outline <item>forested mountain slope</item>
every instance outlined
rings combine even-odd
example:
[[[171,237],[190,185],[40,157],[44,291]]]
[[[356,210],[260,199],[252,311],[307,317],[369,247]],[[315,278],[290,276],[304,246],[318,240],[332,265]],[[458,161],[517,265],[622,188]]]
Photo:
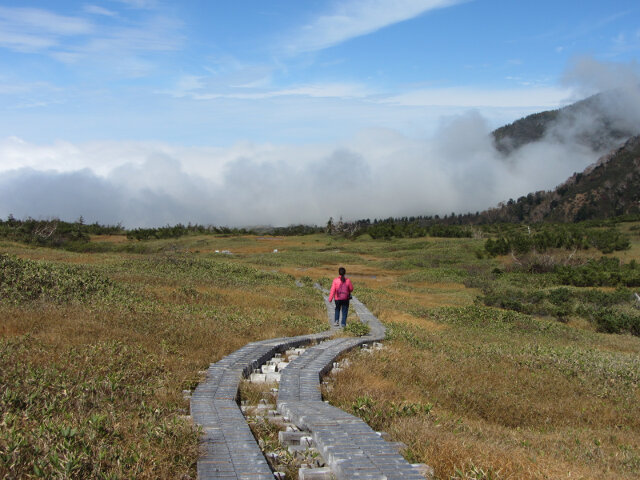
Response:
[[[499,128],[492,133],[497,151],[507,155],[527,144],[538,141],[558,142],[562,143],[571,142],[589,146],[593,151],[606,152],[618,146],[631,136],[640,134],[640,114],[634,106],[640,100],[638,88],[612,90],[598,94],[560,109],[536,113]]]
[[[510,200],[505,204],[482,213],[493,220],[538,222],[543,220],[572,222],[589,219],[601,219],[626,214],[640,213],[640,136],[634,136],[621,147],[606,155],[582,172],[575,174],[553,191],[531,193],[516,200]]]

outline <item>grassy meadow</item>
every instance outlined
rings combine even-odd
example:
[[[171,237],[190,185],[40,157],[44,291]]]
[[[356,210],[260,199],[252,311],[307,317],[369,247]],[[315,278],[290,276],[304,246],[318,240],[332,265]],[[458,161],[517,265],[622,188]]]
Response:
[[[327,399],[408,445],[406,458],[434,466],[438,479],[631,479],[640,477],[640,339],[635,329],[640,323],[632,295],[640,287],[624,287],[624,279],[634,277],[640,256],[640,229],[636,223],[620,226],[631,238],[631,249],[607,255],[632,266],[620,273],[615,265],[597,264],[597,273],[578,271],[588,258],[601,259],[599,250],[549,251],[543,262],[574,268],[567,273],[527,268],[541,259],[506,255],[493,258],[483,253],[484,238],[344,239],[319,234],[295,237],[191,235],[176,239],[137,241],[120,235],[94,236],[83,252],[45,248],[0,240],[0,472],[1,478],[196,478],[197,434],[187,420],[188,404],[181,392],[198,384],[200,370],[251,340],[321,331],[327,326],[324,306],[311,281],[329,282],[339,266],[345,266],[359,297],[390,329],[385,348],[375,353],[351,352],[350,367],[333,376],[324,393]],[[621,285],[579,286],[572,284],[597,274]],[[301,279],[306,286],[295,288],[294,279]]]

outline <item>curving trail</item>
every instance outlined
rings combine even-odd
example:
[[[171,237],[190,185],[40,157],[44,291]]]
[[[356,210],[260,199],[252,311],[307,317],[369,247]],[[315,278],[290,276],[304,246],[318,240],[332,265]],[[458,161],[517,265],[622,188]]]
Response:
[[[277,409],[297,426],[309,431],[316,445],[336,479],[424,480],[423,476],[397,452],[397,446],[384,440],[360,419],[322,401],[320,387],[321,376],[329,371],[339,355],[362,344],[383,340],[385,336],[385,328],[373,314],[354,296],[351,304],[361,321],[370,327],[370,335],[354,338],[340,338],[329,340],[336,327],[322,333],[254,342],[248,344],[208,367],[206,380],[196,388],[191,398],[191,412],[194,422],[203,428],[202,442],[206,451],[198,461],[198,478],[202,480],[219,479],[231,479],[274,480],[274,475],[253,436],[236,401],[240,381],[277,353],[305,344],[326,340],[306,350],[304,354],[290,363],[282,372],[278,394]],[[334,307],[324,295],[329,322],[332,326]]]

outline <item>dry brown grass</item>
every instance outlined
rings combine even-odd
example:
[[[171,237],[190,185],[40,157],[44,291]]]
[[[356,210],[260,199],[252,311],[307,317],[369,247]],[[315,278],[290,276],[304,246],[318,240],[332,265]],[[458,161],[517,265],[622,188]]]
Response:
[[[399,323],[411,325],[418,327],[428,332],[435,332],[443,330],[448,327],[445,325],[426,318],[417,317],[408,313],[391,310],[384,310],[379,313],[379,319],[386,323]]]
[[[463,362],[450,359],[447,354],[430,354],[403,346],[393,345],[378,354],[351,354],[351,366],[336,376],[329,395],[332,401],[348,410],[356,399],[367,395],[378,402],[432,402],[436,405],[431,414],[408,418],[391,418],[384,428],[396,439],[410,446],[414,458],[433,466],[439,478],[449,478],[458,469],[474,465],[493,470],[497,478],[514,479],[637,478],[637,453],[640,443],[637,433],[640,429],[640,395],[637,388],[630,393],[618,395],[610,390],[607,398],[602,398],[601,385],[578,385],[563,376],[549,372],[533,372],[507,361],[489,362],[470,356]],[[422,325],[413,318],[411,323],[435,334],[442,334],[442,329],[429,329],[429,324]]]
[[[10,362],[11,358],[2,357],[3,348],[15,348],[23,343],[28,346],[21,350],[20,365],[36,376],[35,380],[16,371],[5,382],[0,397],[11,382],[11,392],[29,392],[29,386],[44,382],[41,387],[47,390],[50,404],[66,405],[50,414],[33,404],[29,420],[0,420],[0,452],[12,451],[16,439],[27,432],[33,432],[9,467],[0,461],[0,477],[15,475],[23,477],[33,474],[33,463],[42,464],[43,476],[61,478],[56,457],[75,458],[79,466],[64,478],[99,478],[103,473],[118,478],[180,478],[186,474],[195,479],[197,436],[180,416],[188,412],[188,403],[182,397],[182,390],[192,388],[201,380],[197,372],[250,341],[306,333],[326,323],[322,302],[312,291],[297,288],[285,278],[272,284],[254,284],[250,277],[234,286],[221,284],[180,271],[181,278],[147,269],[146,263],[131,263],[131,269],[109,268],[128,256],[119,254],[76,254],[58,251],[15,247],[21,257],[104,268],[110,278],[126,290],[138,292],[140,299],[125,297],[108,302],[92,301],[70,304],[45,301],[13,306],[0,304],[0,360]],[[76,391],[91,382],[101,385],[101,374],[123,384],[113,403],[112,425],[105,431],[91,419],[106,412],[102,404],[112,394],[105,390],[103,400],[71,406],[66,398],[78,398]],[[113,344],[122,357],[88,356],[82,352],[110,348]],[[79,430],[74,443],[66,443],[60,436],[65,424]],[[111,443],[110,447],[90,454],[83,453],[102,446],[93,439],[103,436]],[[50,426],[56,433],[38,433],[37,422]],[[134,398],[120,398],[129,390],[139,391]],[[149,370],[142,379],[134,379],[140,368]],[[128,362],[130,358],[140,358],[142,368]],[[110,361],[118,362],[115,369],[104,372]],[[37,445],[40,451],[33,451],[28,445]],[[99,462],[92,455],[105,455]]]
[[[387,291],[393,296],[403,300],[408,301],[427,308],[431,308],[454,305],[464,305],[469,303],[470,296],[470,292],[466,291],[462,284],[460,289],[452,289],[449,287],[443,288],[436,283],[431,288],[413,289],[409,291],[394,288],[388,288]]]
[[[448,280],[404,282],[402,277],[412,270],[379,268],[383,261],[399,260],[385,251],[392,243],[370,242],[372,254],[359,242],[336,243],[335,251],[355,251],[344,264],[360,298],[386,323],[405,332],[376,354],[351,354],[351,366],[337,375],[327,398],[351,412],[354,401],[366,395],[379,404],[410,402],[435,405],[431,412],[377,419],[394,438],[409,445],[410,459],[433,465],[440,480],[461,476],[455,472],[490,471],[493,479],[637,479],[640,472],[640,388],[612,374],[616,362],[626,362],[640,354],[640,341],[634,336],[594,334],[593,327],[572,319],[569,325],[580,335],[531,332],[527,330],[471,329],[427,313],[446,305],[471,305],[478,291]],[[144,400],[162,412],[162,418],[175,418],[188,407],[180,392],[197,384],[199,370],[252,340],[305,333],[327,321],[321,300],[311,289],[292,290],[290,286],[276,282],[232,286],[182,273],[180,277],[144,270],[135,261],[146,256],[131,254],[82,254],[46,249],[33,249],[13,244],[5,249],[22,257],[103,268],[112,280],[142,294],[145,301],[107,305],[103,304],[2,306],[0,310],[0,340],[30,338],[42,344],[23,360],[44,368],[104,342],[115,342],[137,352],[150,363]],[[322,263],[321,252],[333,247],[325,237],[254,238],[246,237],[193,237],[178,246],[195,258],[213,258],[212,251],[228,249],[235,254],[224,261],[290,274],[295,277],[333,278],[339,265]],[[195,455],[186,461],[194,446],[185,430],[168,447],[166,443],[153,444],[137,478],[169,478],[187,472],[194,476]],[[138,434],[161,420],[142,420],[131,404],[119,418],[120,445],[135,446]],[[261,267],[260,259],[268,259],[273,249],[300,251],[306,261],[318,252],[319,262],[297,263],[294,254],[277,266]],[[474,261],[473,245],[455,240],[428,239],[428,247],[456,246],[449,255]],[[125,258],[133,261],[130,269],[119,266]],[[82,368],[97,368],[94,358]],[[405,241],[407,248],[425,239]],[[630,255],[640,251],[636,241]],[[249,388],[245,396],[258,396]]]
[[[126,235],[117,235],[90,235],[90,241],[95,242],[99,242],[117,244],[129,243],[134,241],[128,239]]]

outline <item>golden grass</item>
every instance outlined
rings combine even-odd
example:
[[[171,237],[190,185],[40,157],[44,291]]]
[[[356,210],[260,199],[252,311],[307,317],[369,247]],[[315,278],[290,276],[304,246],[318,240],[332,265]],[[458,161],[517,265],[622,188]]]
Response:
[[[393,296],[402,300],[411,302],[424,307],[430,308],[453,305],[467,305],[475,295],[464,289],[464,285],[463,287],[454,291],[448,288],[442,289],[434,284],[433,287],[429,289],[428,293],[420,294],[419,289],[408,291],[395,288],[388,288],[387,291]]]
[[[146,266],[134,262],[130,271],[118,270],[110,275],[111,280],[141,292],[144,301],[118,301],[111,303],[61,304],[38,302],[21,306],[0,305],[0,342],[34,342],[37,347],[26,351],[20,362],[29,368],[61,373],[66,378],[93,378],[102,373],[110,358],[92,357],[78,365],[75,359],[85,350],[113,344],[133,352],[151,369],[143,383],[131,383],[127,388],[142,388],[141,398],[135,402],[123,401],[114,406],[118,436],[111,439],[113,448],[99,464],[65,444],[64,456],[79,455],[83,468],[67,478],[98,478],[101,472],[120,478],[180,478],[185,475],[195,478],[197,438],[180,416],[188,411],[188,403],[182,397],[182,390],[192,388],[200,381],[199,371],[250,341],[268,338],[304,334],[327,322],[322,303],[314,293],[294,286],[250,284],[223,287],[195,278],[185,283],[169,275],[137,270]],[[107,266],[128,257],[120,254],[77,254],[45,249],[31,249],[16,246],[20,257],[68,263]],[[42,462],[46,476],[55,476],[54,460],[48,453],[59,440],[36,437],[31,442],[42,446],[41,454],[20,450],[23,463],[14,463],[10,473],[0,461],[0,477],[15,475],[21,477],[30,474],[33,462]],[[83,408],[62,410],[44,422],[54,426],[70,423],[88,434],[81,441],[103,433],[93,431],[91,418],[103,411]],[[23,426],[13,425],[6,441],[0,426],[0,452],[24,429],[33,430],[33,424],[23,422]],[[64,402],[70,387],[60,390],[54,385],[44,385],[51,396],[51,403]],[[120,379],[119,372],[113,371],[114,381]],[[145,460],[136,460],[137,454],[144,454]],[[129,367],[124,364],[120,367],[130,374]],[[157,440],[146,441],[146,434]],[[88,443],[86,447],[81,453],[93,448]]]
[[[579,390],[569,382],[546,375],[532,378],[531,372],[514,370],[507,361],[491,365],[470,358],[464,363],[448,361],[445,355],[429,355],[393,345],[376,354],[351,354],[351,366],[334,376],[330,395],[333,402],[348,410],[355,399],[366,395],[380,402],[435,402],[436,406],[429,415],[392,418],[384,427],[394,438],[407,444],[415,458],[434,466],[438,478],[448,478],[458,468],[474,465],[493,470],[499,478],[511,479],[636,478],[637,471],[626,466],[634,461],[632,450],[640,448],[640,440],[637,436],[640,395],[636,393],[626,406],[633,411],[613,411],[604,400],[588,396],[588,386]],[[622,427],[611,430],[611,424]],[[625,448],[632,452],[623,455]]]
[[[392,285],[396,280],[398,275],[397,272],[379,269],[370,266],[354,265],[346,263],[340,265],[346,269],[348,277],[354,282],[354,286],[360,284],[373,288],[386,288]],[[286,266],[278,269],[280,271],[292,275],[297,278],[306,276],[314,279],[323,278],[335,278],[338,274],[336,266],[332,265],[328,266],[304,268]]]
[[[417,317],[408,313],[393,311],[395,310],[382,310],[379,314],[379,319],[386,323],[399,323],[411,325],[418,327],[428,332],[437,332],[445,329],[448,327],[443,324],[435,322],[429,319]]]
[[[409,312],[417,306],[435,308],[445,305],[470,305],[478,291],[456,284],[429,282],[412,282],[409,288],[396,288],[400,272],[387,272],[389,279],[371,307],[383,322],[419,329],[434,346],[426,352],[403,342],[391,342],[388,348],[374,355],[350,353],[351,365],[333,378],[331,388],[325,392],[331,402],[349,411],[357,399],[367,396],[380,403],[406,401],[436,404],[430,415],[392,418],[384,427],[395,439],[409,445],[411,459],[433,465],[438,479],[461,478],[461,472],[467,472],[468,478],[519,479],[635,479],[640,475],[640,385],[620,383],[619,379],[594,376],[575,377],[550,363],[538,369],[526,365],[527,357],[512,356],[508,348],[496,356],[481,353],[491,351],[494,344],[498,352],[511,341],[516,351],[532,341],[515,335],[511,338],[483,333],[474,338],[474,334]],[[627,335],[595,335],[593,325],[572,318],[568,326],[587,332],[588,339],[577,343],[573,340],[561,341],[566,347],[606,353],[639,355],[640,339]],[[627,260],[640,259],[640,242],[636,241],[626,255],[614,254]],[[509,256],[497,260],[507,265],[514,261]],[[585,253],[585,258],[599,255],[590,251]],[[483,470],[486,476],[472,475]]]
[[[90,242],[102,242],[107,243],[118,244],[134,242],[134,240],[129,240],[126,235],[112,235],[90,235]]]
[[[405,282],[401,278],[413,270],[380,269],[377,264],[388,259],[385,243],[362,240],[335,243],[335,249],[349,254],[347,263],[302,267],[293,254],[279,267],[255,267],[313,279],[333,278],[342,265],[372,310],[387,324],[413,332],[429,347],[422,348],[401,337],[376,354],[350,353],[351,366],[335,376],[327,398],[351,412],[355,400],[366,395],[378,402],[413,402],[435,404],[430,414],[389,417],[383,427],[397,440],[408,444],[411,459],[433,465],[439,479],[449,479],[475,468],[493,472],[493,479],[633,479],[640,475],[640,387],[597,372],[599,367],[587,354],[640,356],[640,339],[631,336],[595,334],[591,325],[572,318],[568,325],[584,336],[560,338],[469,329],[420,313],[445,306],[471,305],[479,291],[451,281]],[[136,262],[130,271],[119,267],[107,275],[114,281],[140,291],[145,302],[114,305],[61,305],[0,306],[0,340],[31,338],[45,345],[24,360],[44,368],[53,362],[63,363],[70,353],[105,342],[118,342],[138,352],[158,369],[148,380],[147,401],[168,416],[180,415],[188,407],[180,392],[196,385],[200,378],[197,372],[250,341],[306,333],[326,322],[323,304],[314,291],[275,283],[232,287],[186,276],[187,280],[137,269]],[[307,237],[190,237],[176,241],[180,251],[209,258],[215,250],[228,249],[235,253],[227,261],[248,264],[263,254],[296,249],[308,258],[331,247],[332,240],[319,234]],[[83,254],[5,244],[5,250],[22,257],[105,268],[144,255],[119,253]],[[195,477],[195,457],[172,467],[171,456],[189,455],[194,445],[183,431],[167,452],[144,451],[161,469],[146,464],[137,478],[166,478],[185,473]],[[122,437],[119,444],[134,448],[141,427],[138,412],[120,413]],[[419,239],[430,246],[466,245],[467,240]],[[536,345],[557,352],[557,357],[535,357]],[[640,240],[635,242],[625,258],[640,258]],[[256,397],[260,392],[245,384],[243,396]],[[91,240],[125,244],[122,236]],[[374,253],[348,253],[351,248],[358,252],[370,244]],[[587,355],[562,357],[564,350]],[[587,368],[563,362],[587,362]],[[510,257],[486,262],[511,262]],[[419,240],[402,241],[409,247]]]

